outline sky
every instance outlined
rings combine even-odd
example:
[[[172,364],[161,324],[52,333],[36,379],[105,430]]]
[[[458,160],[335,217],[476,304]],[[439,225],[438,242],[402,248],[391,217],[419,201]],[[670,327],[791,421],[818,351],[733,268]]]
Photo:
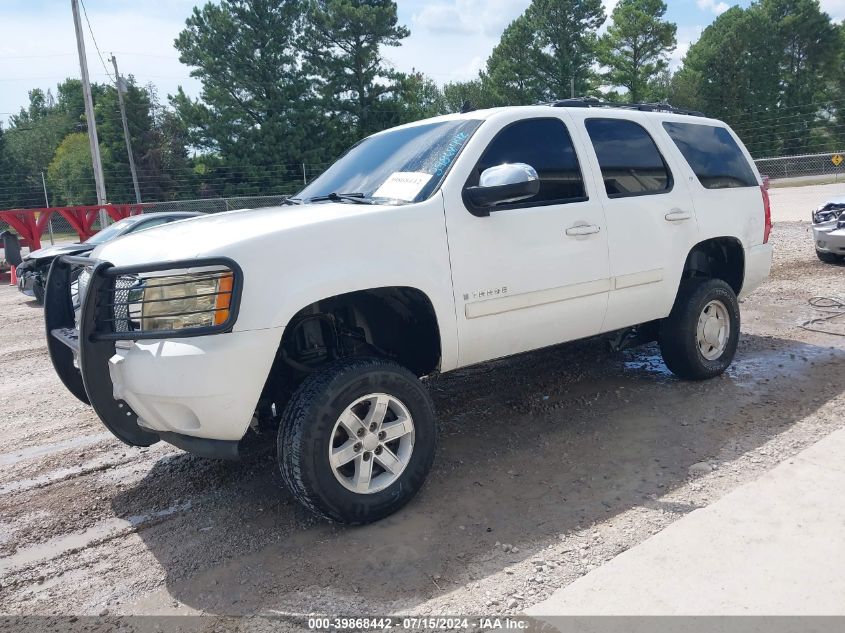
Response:
[[[90,31],[83,15],[89,71],[93,82],[109,81],[105,66],[111,53],[116,55],[122,75],[133,74],[141,84],[155,83],[162,101],[181,84],[191,96],[198,96],[201,89],[199,82],[189,76],[190,68],[180,64],[173,42],[197,0],[84,0],[91,27]],[[440,83],[475,78],[507,25],[524,11],[530,0],[398,0],[399,20],[412,31],[401,47],[385,48],[385,56],[398,70],[408,72],[415,68]],[[34,87],[51,88],[66,78],[80,76],[70,4],[70,0],[0,0],[0,121],[4,121],[26,103],[28,91]],[[690,45],[713,19],[732,5],[723,0],[668,0],[667,18],[678,24],[678,46],[672,57],[672,67],[677,67]],[[821,0],[822,8],[838,21],[845,18],[845,0]],[[603,0],[608,14],[617,0]],[[739,5],[747,6],[750,0],[740,0]],[[96,49],[102,52],[103,64]]]

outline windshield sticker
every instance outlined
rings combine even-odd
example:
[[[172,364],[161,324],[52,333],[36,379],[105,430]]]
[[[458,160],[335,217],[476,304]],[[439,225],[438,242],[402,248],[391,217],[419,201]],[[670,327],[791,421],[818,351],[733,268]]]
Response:
[[[433,175],[422,172],[395,172],[373,193],[373,197],[380,197],[410,202],[414,200],[423,188],[429,181]]]
[[[439,177],[443,175],[470,135],[462,131],[454,135],[447,146],[434,165],[435,175]]]

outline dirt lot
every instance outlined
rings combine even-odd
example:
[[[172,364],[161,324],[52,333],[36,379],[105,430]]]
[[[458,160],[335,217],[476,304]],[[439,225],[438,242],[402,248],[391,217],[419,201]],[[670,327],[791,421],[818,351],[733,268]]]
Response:
[[[396,516],[372,526],[350,529],[312,520],[284,491],[273,460],[231,464],[196,458],[161,443],[149,449],[128,448],[107,434],[91,410],[69,396],[53,373],[45,349],[40,308],[4,284],[0,295],[0,612],[15,614],[296,614],[315,612],[356,614],[515,613],[656,532],[684,514],[709,503],[845,423],[845,337],[802,330],[799,324],[818,315],[806,302],[812,295],[845,295],[845,268],[816,261],[806,223],[779,223],[775,229],[776,262],[771,280],[743,302],[743,335],[736,362],[725,377],[702,383],[681,382],[669,375],[654,346],[612,355],[601,340],[591,340],[460,371],[430,381],[441,421],[440,450],[433,473],[419,497]]]

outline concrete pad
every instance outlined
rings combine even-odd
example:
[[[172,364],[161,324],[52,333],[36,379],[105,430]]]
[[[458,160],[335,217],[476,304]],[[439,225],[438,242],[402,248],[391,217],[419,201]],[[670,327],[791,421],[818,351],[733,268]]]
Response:
[[[526,611],[527,615],[539,616],[564,615],[845,615],[845,429],[835,432],[754,481],[740,487],[709,506],[690,513],[651,538],[625,552]]]
[[[773,222],[797,221],[811,222],[811,213],[822,204],[832,198],[845,197],[845,182],[822,185],[810,185],[804,186],[771,188],[769,191],[772,213]]]

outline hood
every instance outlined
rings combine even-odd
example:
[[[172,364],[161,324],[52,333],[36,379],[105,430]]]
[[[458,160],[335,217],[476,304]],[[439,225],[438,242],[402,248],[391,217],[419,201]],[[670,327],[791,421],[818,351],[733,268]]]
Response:
[[[27,255],[23,260],[37,260],[49,258],[54,258],[61,255],[70,255],[84,253],[93,250],[94,246],[81,243],[73,243],[71,244],[62,244],[49,246],[32,252]]]
[[[346,203],[317,203],[303,205],[270,207],[211,214],[166,225],[122,237],[99,246],[94,251],[92,256],[121,266],[175,260],[189,259],[201,256],[227,256],[237,246],[239,250],[251,242],[258,242],[270,235],[295,231],[299,228],[324,223],[341,230],[347,221],[361,216],[388,213],[398,208],[390,205],[362,205]]]
[[[830,205],[845,205],[845,197],[837,197],[829,199],[818,208],[821,208]]]

